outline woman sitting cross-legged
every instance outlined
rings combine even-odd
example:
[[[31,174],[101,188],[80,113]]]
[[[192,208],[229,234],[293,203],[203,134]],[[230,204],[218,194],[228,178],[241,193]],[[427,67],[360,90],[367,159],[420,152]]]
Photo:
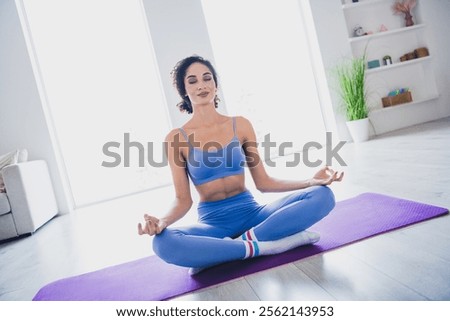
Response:
[[[191,274],[198,273],[201,269],[234,260],[240,260],[256,256],[278,254],[296,247],[317,242],[319,234],[306,230],[331,212],[335,204],[334,194],[327,185],[343,179],[343,175],[325,166],[308,180],[282,180],[271,177],[267,174],[257,149],[256,136],[250,121],[243,117],[228,117],[217,112],[217,75],[210,62],[198,56],[192,56],[179,61],[172,73],[174,83],[183,101],[177,106],[193,116],[183,127],[172,130],[166,137],[167,154],[175,189],[175,201],[166,214],[160,217],[144,214],[145,224],[138,223],[138,233],[154,236],[153,247],[156,254],[168,263],[189,267]],[[262,192],[294,192],[268,204],[259,204],[245,186],[244,165],[248,167],[257,189]],[[169,226],[184,216],[192,206],[189,178],[195,186],[200,198],[198,206],[198,224],[177,229]]]

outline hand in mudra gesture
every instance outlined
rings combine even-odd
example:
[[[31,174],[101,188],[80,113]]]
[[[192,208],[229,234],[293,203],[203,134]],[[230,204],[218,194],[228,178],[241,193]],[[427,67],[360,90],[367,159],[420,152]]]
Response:
[[[154,235],[159,234],[167,227],[167,223],[163,220],[161,220],[155,217],[154,217],[147,214],[144,215],[145,223],[143,226],[140,222],[138,225],[138,234],[140,235],[147,234],[151,236]]]
[[[327,166],[325,166],[316,173],[311,180],[311,185],[328,185],[332,183],[333,182],[338,181],[338,182],[342,181],[344,174],[343,172],[334,171],[334,170]]]

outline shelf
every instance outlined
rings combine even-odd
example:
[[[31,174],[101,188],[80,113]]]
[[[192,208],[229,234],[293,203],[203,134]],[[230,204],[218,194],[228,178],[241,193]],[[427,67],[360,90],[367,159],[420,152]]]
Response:
[[[344,10],[349,9],[357,8],[362,7],[369,5],[374,5],[372,4],[387,2],[391,2],[391,0],[368,0],[366,1],[359,2],[353,3],[343,4],[342,7]]]
[[[390,65],[385,66],[381,66],[376,68],[367,69],[365,74],[371,74],[397,68],[411,65],[421,63],[432,59],[431,58],[430,56],[426,56],[428,57],[418,58],[402,62],[398,62]]]
[[[369,115],[375,115],[381,113],[389,112],[390,110],[394,110],[401,111],[401,109],[404,109],[409,107],[409,106],[422,103],[438,99],[439,95],[438,94],[427,98],[413,101],[408,103],[387,107],[382,108],[378,108],[369,112]]]
[[[353,37],[349,39],[349,42],[352,43],[358,42],[375,38],[384,37],[395,34],[399,33],[408,32],[423,28],[425,27],[425,24],[417,24],[412,26],[396,29],[390,30],[382,32],[374,33],[374,34],[357,37]]]

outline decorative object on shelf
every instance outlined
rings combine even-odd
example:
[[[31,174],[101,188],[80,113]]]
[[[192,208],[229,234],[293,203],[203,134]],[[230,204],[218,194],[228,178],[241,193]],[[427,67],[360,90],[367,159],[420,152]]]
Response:
[[[394,12],[394,14],[404,14],[405,16],[405,25],[406,27],[413,26],[414,22],[412,18],[411,11],[416,5],[416,0],[405,0],[401,1],[397,1],[393,4],[392,8]]]
[[[408,92],[409,92],[409,88],[398,88],[400,89],[396,89],[389,92],[388,96],[394,96]]]
[[[369,70],[370,69],[380,67],[380,63],[379,60],[372,60],[367,62]]]
[[[353,35],[356,37],[364,36],[365,34],[364,30],[360,25],[356,25],[353,30]]]
[[[424,47],[420,47],[422,48],[419,48],[415,50],[414,49],[414,53],[416,58],[420,58],[424,57],[429,56],[429,52],[428,48]]]
[[[412,100],[412,95],[408,88],[400,88],[389,93],[388,96],[382,98],[382,103],[383,107],[388,107],[397,105],[411,102]]]
[[[416,58],[414,52],[410,52],[400,57],[400,61],[405,61],[412,60]]]
[[[379,29],[379,32],[383,32],[388,31],[387,27],[383,24],[382,24]]]
[[[391,56],[387,55],[386,54],[383,58],[383,62],[385,66],[390,65],[392,64],[392,60]]]
[[[366,53],[361,57],[352,58],[349,62],[344,62],[336,68],[337,75],[339,84],[340,94],[347,120],[347,125],[354,142],[357,143],[365,141],[369,139],[369,124],[368,113],[365,72],[366,72]]]
[[[399,58],[401,62],[418,58],[422,58],[428,56],[429,56],[429,52],[427,48],[426,47],[423,47],[416,49],[412,52],[407,53]]]

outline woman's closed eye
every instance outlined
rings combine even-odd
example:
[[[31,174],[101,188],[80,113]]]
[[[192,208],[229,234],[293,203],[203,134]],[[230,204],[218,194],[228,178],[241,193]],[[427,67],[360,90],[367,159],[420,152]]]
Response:
[[[198,81],[197,77],[193,76],[189,76],[188,78],[187,76],[187,82],[189,85],[196,84]],[[204,82],[207,82],[212,81],[213,77],[209,74],[206,74],[205,76],[204,74],[202,78]]]

